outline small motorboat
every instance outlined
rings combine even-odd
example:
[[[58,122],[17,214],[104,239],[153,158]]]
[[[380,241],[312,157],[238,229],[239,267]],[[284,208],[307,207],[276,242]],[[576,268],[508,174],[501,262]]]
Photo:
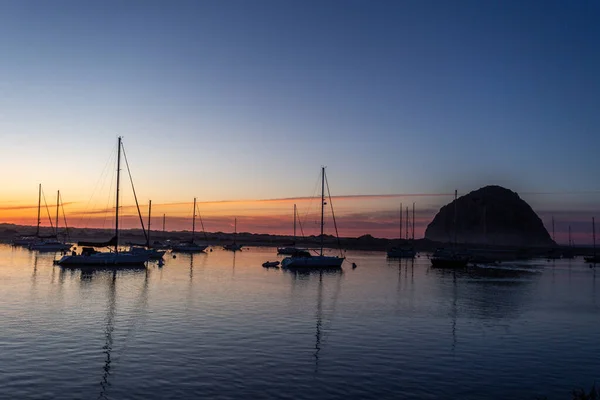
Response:
[[[279,266],[280,262],[278,261],[268,261],[262,264],[262,266],[266,268],[277,267]]]

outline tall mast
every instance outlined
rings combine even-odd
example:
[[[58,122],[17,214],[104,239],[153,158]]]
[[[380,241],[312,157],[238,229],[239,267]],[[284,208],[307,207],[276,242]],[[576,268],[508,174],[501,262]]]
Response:
[[[120,178],[120,172],[121,150],[121,143],[122,139],[119,135],[118,140],[118,146],[117,169],[116,192],[116,202],[115,225],[115,235],[116,239],[115,248],[115,253],[118,253],[119,231],[119,200]]]
[[[294,239],[293,241],[295,247],[296,241],[296,204],[294,204]]]
[[[572,245],[571,234],[571,227],[569,224],[568,230],[569,238],[568,236],[569,247],[573,246]]]
[[[453,220],[454,226],[454,245],[456,245],[457,241],[457,190],[455,190],[454,209],[454,216]]]
[[[321,206],[321,214],[320,235],[320,254],[322,257],[323,253],[323,244],[324,216],[324,208],[325,202],[324,193],[325,171],[325,167],[322,167],[322,185]]]
[[[37,219],[37,223],[36,236],[39,236],[41,220],[40,216],[41,204],[41,183],[39,184],[38,197],[38,202]]]
[[[554,218],[552,215],[552,238],[554,242],[555,240],[555,229]]]
[[[164,237],[165,229],[165,222],[166,214],[163,214],[163,220],[162,229],[163,235]]]
[[[58,189],[57,194],[56,212],[55,229],[55,233],[57,236],[58,238],[58,233],[59,215],[59,206],[60,192]]]
[[[415,202],[413,202],[412,217],[412,239],[414,242],[415,236]]]
[[[234,236],[233,243],[236,244],[237,230],[237,219],[235,216],[234,221]]]
[[[596,218],[592,217],[593,236],[593,251],[594,259],[596,256],[596,245],[595,228],[595,219]]]
[[[151,200],[149,200],[148,218],[148,222],[147,239],[147,246],[149,249],[150,245],[150,239],[151,221]]]
[[[409,235],[409,209],[407,205],[406,210],[406,238],[408,241]]]
[[[403,205],[404,204],[400,203],[400,210],[399,214],[400,220],[400,237],[399,235],[400,240],[402,240],[402,236],[403,230],[402,231],[403,226],[402,219],[403,209]]]
[[[196,197],[194,197],[193,216],[192,234],[192,242],[194,241],[195,229],[195,225],[196,207]]]

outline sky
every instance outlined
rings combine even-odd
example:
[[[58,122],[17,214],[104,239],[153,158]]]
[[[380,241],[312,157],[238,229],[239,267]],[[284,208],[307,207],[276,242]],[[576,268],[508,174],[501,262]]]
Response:
[[[0,222],[35,223],[39,182],[49,203],[55,203],[56,190],[61,189],[66,214],[74,225],[96,226],[109,223],[102,210],[112,207],[116,136],[122,136],[140,204],[152,199],[155,218],[165,214],[170,229],[189,229],[194,196],[208,231],[232,231],[235,216],[240,231],[291,233],[293,203],[297,203],[308,229],[316,229],[312,200],[321,166],[326,166],[341,235],[398,237],[399,207],[416,203],[418,238],[440,207],[451,200],[455,189],[462,195],[487,184],[498,184],[518,192],[537,211],[549,230],[553,215],[559,241],[571,224],[579,244],[590,240],[591,216],[600,216],[600,156],[600,74],[600,4],[596,1],[309,1],[276,0],[237,1],[0,1]],[[123,205],[134,204],[128,188],[123,187]]]

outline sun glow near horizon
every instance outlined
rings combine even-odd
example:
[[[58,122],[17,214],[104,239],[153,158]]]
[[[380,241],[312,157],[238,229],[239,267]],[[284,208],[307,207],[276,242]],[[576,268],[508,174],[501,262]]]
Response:
[[[233,232],[236,217],[238,232],[286,235],[293,235],[293,204],[297,205],[299,220],[297,231],[301,236],[300,224],[305,236],[318,234],[320,218],[319,198],[300,197],[294,198],[254,199],[211,201],[197,200],[196,231],[202,231],[202,225],[207,232]],[[402,204],[403,236],[406,237],[406,207],[408,207],[408,218],[412,221],[412,204],[415,203],[415,238],[423,237],[425,229],[440,207],[452,200],[453,195],[442,193],[424,194],[344,195],[332,197],[339,235],[343,237],[356,237],[368,234],[376,237],[397,238],[400,232],[400,204]],[[597,214],[594,207],[576,212],[533,207],[551,234],[551,219],[555,217],[555,234],[558,242],[567,242],[568,226],[572,227],[572,237],[580,244],[591,243],[590,230],[590,217]],[[109,199],[103,203],[109,207],[98,207],[90,202],[66,202],[60,210],[59,226],[64,226],[63,207],[69,227],[111,229],[114,225],[114,204]],[[151,226],[153,231],[162,231],[164,214],[166,231],[191,230],[193,201],[168,203],[153,202]],[[12,200],[0,202],[1,223],[36,226],[37,204]],[[124,229],[140,227],[139,217],[134,202],[128,200],[120,209],[120,224]],[[56,215],[55,200],[46,198],[48,210],[43,202],[41,212],[41,226],[50,227],[49,217],[53,223]],[[328,199],[325,230],[326,234],[335,234],[330,207]],[[141,201],[140,210],[145,226],[147,223],[148,203]],[[408,228],[412,232],[412,222]]]

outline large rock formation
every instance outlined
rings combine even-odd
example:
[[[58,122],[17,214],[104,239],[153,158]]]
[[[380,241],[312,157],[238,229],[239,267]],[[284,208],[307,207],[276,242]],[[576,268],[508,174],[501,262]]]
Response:
[[[456,200],[456,242],[461,243],[471,243],[513,246],[552,246],[554,243],[544,226],[541,220],[528,204],[518,196],[515,192],[499,186],[486,186],[461,197]],[[427,228],[425,234],[425,238],[441,242],[454,242],[455,229],[454,225],[455,211],[455,201],[442,207]]]

